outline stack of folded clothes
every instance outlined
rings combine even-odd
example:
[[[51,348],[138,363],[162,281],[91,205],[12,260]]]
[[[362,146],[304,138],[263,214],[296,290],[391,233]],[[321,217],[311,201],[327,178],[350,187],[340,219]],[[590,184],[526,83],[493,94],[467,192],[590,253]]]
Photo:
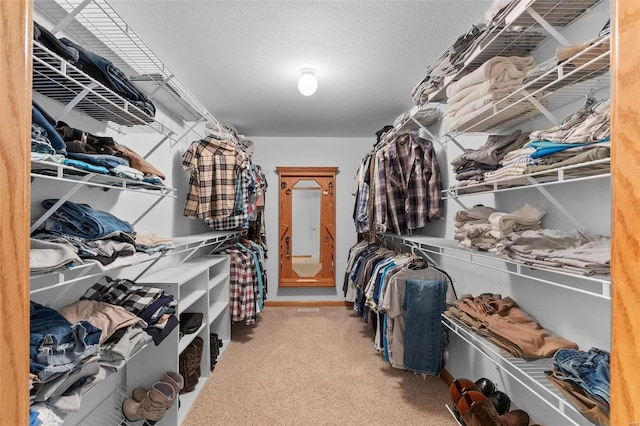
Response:
[[[449,130],[455,130],[485,110],[487,106],[505,98],[522,86],[523,78],[529,70],[535,67],[535,63],[532,57],[506,56],[497,56],[490,59],[474,71],[448,86],[447,90],[448,108],[446,115]],[[514,102],[518,100],[514,98]]]
[[[553,229],[539,229],[513,233],[505,236],[496,246],[497,252],[503,256],[523,263],[527,265],[539,267],[584,275],[609,274],[610,270],[610,238],[608,237],[575,230],[566,231]]]
[[[542,172],[562,167],[579,165],[610,157],[610,99],[598,101],[587,95],[587,99],[581,108],[563,120],[561,124],[550,129],[533,131],[528,136],[528,141],[519,147],[517,142],[508,146],[502,151],[496,151],[493,157],[480,163],[476,157],[482,155],[494,145],[487,146],[493,137],[497,148],[502,147],[497,141],[506,141],[495,136],[490,136],[486,144],[478,150],[465,152],[451,163],[454,167],[459,187],[483,181],[488,182],[498,181],[533,173]],[[575,167],[565,170],[566,177],[583,171]],[[464,163],[463,160],[473,158],[478,165],[474,168],[475,163]]]
[[[173,248],[172,240],[152,234],[136,234],[131,224],[107,212],[95,209],[86,204],[78,204],[67,200],[59,206],[35,232],[32,236],[30,257],[32,273],[50,272],[65,267],[83,263],[88,260],[97,262],[100,266],[115,265],[119,260],[140,252],[148,254],[169,250]],[[46,210],[51,208],[59,201],[56,199],[45,199],[41,204]]]
[[[461,247],[473,248],[486,251],[495,251],[503,257],[531,266],[583,275],[610,274],[610,237],[574,230],[569,231],[543,228],[540,222],[545,212],[530,204],[527,204],[520,209],[510,213],[503,213],[487,206],[476,206],[456,213],[455,222],[455,238]]]
[[[48,161],[95,173],[108,174],[141,182],[163,186],[164,174],[152,165],[139,154],[123,145],[118,143],[113,138],[95,136],[88,132],[70,127],[66,123],[55,121],[37,102],[32,102],[31,161]]]
[[[541,228],[541,220],[545,212],[533,205],[527,204],[521,208],[511,213],[500,212],[490,207],[482,206],[476,206],[457,212],[455,218],[455,238],[461,247],[475,248],[481,250],[492,250],[506,235],[525,230],[535,230]]]
[[[483,181],[486,172],[498,169],[503,158],[510,152],[523,146],[529,140],[528,133],[523,134],[519,129],[508,135],[489,135],[484,145],[477,149],[473,150],[467,150],[451,162],[455,174],[456,180],[463,182],[471,181]]]
[[[496,294],[484,293],[478,296],[464,295],[458,299],[454,305],[448,308],[445,314],[456,318],[471,327],[474,332],[488,339],[514,356],[529,359],[552,357],[560,349],[578,349],[578,345],[559,336],[554,336],[527,313],[521,309],[513,299]]]

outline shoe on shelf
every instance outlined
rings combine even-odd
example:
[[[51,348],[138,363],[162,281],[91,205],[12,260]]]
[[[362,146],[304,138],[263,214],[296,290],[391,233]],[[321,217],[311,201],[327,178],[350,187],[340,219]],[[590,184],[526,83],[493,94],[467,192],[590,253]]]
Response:
[[[177,396],[175,389],[169,384],[161,382],[156,382],[140,402],[130,398],[125,399],[122,406],[123,414],[128,421],[146,420],[148,424],[152,425],[161,420],[164,415],[174,402]]]
[[[159,382],[163,382],[168,384],[174,387],[176,394],[184,387],[184,378],[178,373],[169,371],[164,374],[159,380]],[[141,388],[136,388],[133,392],[132,397],[135,401],[139,402],[143,400],[149,389]]]

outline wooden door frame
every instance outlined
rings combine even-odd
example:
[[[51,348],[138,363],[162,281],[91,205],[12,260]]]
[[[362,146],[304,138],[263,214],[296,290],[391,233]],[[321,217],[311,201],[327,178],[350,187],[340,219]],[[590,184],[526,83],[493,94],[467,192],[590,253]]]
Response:
[[[0,204],[2,211],[0,218],[1,253],[0,268],[0,365],[4,366],[0,381],[0,406],[2,414],[1,424],[10,425],[26,425],[29,421],[29,271],[30,144],[32,59],[32,0],[0,1],[0,110],[4,122],[0,128],[0,140],[3,144],[0,152]]]
[[[338,167],[289,167],[277,166],[276,170],[279,176],[279,213],[278,217],[279,241],[279,256],[278,283],[279,287],[335,287],[335,211],[335,177],[338,171]],[[290,235],[292,224],[291,197],[282,194],[286,189],[282,186],[285,179],[312,179],[330,180],[331,185],[328,197],[321,197],[320,227],[328,227],[327,231],[333,240],[332,250],[327,250],[325,243],[321,247],[320,258],[326,261],[330,257],[331,268],[329,274],[312,277],[299,277],[292,269],[290,261],[283,261],[283,252],[282,237]],[[292,242],[288,249],[291,250]],[[322,272],[327,272],[324,267]]]

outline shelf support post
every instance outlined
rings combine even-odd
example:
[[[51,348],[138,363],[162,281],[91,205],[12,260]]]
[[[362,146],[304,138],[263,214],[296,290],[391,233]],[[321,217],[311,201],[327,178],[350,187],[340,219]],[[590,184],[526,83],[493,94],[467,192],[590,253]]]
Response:
[[[78,94],[59,112],[55,118],[58,122],[68,113],[89,93],[98,85],[94,82],[91,82]]]
[[[575,227],[581,230],[585,229],[584,225],[559,201],[545,188],[538,183],[532,176],[526,176],[527,180],[546,198],[562,213],[572,222]]]
[[[58,32],[65,28],[87,5],[94,0],[85,0],[80,4],[62,20],[56,25],[54,27],[50,32],[55,35]]]
[[[81,188],[84,186],[85,182],[89,181],[93,175],[89,174],[84,176],[83,176],[79,183],[78,183],[71,189],[62,197],[33,224],[30,229],[30,233],[32,233],[53,214],[56,210],[74,194]]]
[[[568,46],[572,44],[540,15],[531,7],[528,7],[526,10],[529,15],[535,20],[551,35],[559,42],[564,46]]]

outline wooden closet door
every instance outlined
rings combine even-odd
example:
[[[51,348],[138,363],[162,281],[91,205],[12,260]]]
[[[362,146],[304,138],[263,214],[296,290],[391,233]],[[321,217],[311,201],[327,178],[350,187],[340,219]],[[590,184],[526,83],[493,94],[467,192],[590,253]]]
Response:
[[[32,67],[31,42],[32,27],[31,0],[0,0],[0,116],[3,122],[0,128],[0,204],[2,211],[0,218],[1,257],[0,266],[0,363],[3,367],[0,383],[1,425],[27,425],[29,417],[29,392],[28,385],[29,363],[29,220],[31,89]]]
[[[611,267],[612,279],[612,328],[611,385],[611,426],[640,425],[640,383],[637,370],[640,363],[640,222],[639,218],[640,190],[638,167],[640,160],[640,104],[637,97],[640,92],[640,50],[637,45],[640,32],[640,1],[619,0],[614,2],[612,25],[613,36],[612,53],[613,87],[612,120],[612,160],[613,218]]]

